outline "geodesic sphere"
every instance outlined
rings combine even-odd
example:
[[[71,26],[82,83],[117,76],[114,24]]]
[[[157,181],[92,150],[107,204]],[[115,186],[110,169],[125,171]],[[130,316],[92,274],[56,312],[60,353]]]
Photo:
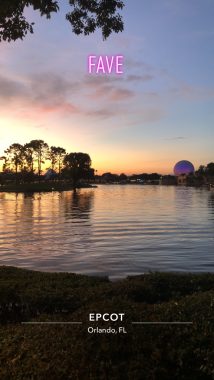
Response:
[[[194,167],[192,163],[186,160],[182,160],[182,161],[177,162],[175,166],[174,167],[174,174],[177,176],[184,174],[188,175],[192,173],[194,173]]]

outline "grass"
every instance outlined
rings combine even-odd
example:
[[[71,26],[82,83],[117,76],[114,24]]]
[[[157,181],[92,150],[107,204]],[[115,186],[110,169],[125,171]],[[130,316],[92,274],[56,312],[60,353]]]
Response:
[[[9,267],[0,267],[0,380],[41,380],[45,379],[58,380],[143,380],[169,380],[173,379],[186,380],[192,379],[201,380],[214,378],[214,351],[213,347],[214,337],[214,274],[197,274],[151,273],[114,282],[110,282],[107,278],[91,277],[66,273],[44,273]],[[125,313],[125,322],[88,322],[88,315],[93,312]],[[115,329],[122,325],[126,328],[127,334],[89,334],[87,330],[89,326],[104,328],[111,327]],[[131,321],[193,321],[192,325],[185,326],[161,325],[133,325]],[[83,325],[22,325],[20,321],[81,321]]]

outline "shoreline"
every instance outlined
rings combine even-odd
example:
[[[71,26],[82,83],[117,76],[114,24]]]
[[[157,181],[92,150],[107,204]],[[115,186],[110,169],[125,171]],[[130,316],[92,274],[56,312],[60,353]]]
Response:
[[[121,290],[123,289],[129,293],[131,287],[134,286],[136,293],[139,289],[139,294],[142,300],[145,298],[145,302],[152,301],[154,296],[161,302],[167,299],[183,297],[191,294],[214,290],[214,272],[186,272],[166,271],[168,272],[154,271],[146,272],[136,275],[129,275],[125,277],[111,280],[108,276],[96,275],[91,275],[69,272],[50,272],[28,269],[14,266],[0,265],[0,290],[6,290],[3,284],[7,284],[7,290],[11,289],[13,292],[7,292],[7,296],[12,296],[12,293],[23,296],[28,293],[29,289],[34,290],[36,293],[42,279],[43,285],[42,292],[49,291],[49,283],[59,285],[53,289],[60,295],[60,289],[68,288],[69,289],[85,288],[86,295],[90,286],[99,288],[103,286],[113,290],[118,295],[122,297],[126,297],[125,292],[118,293],[117,288]],[[153,293],[150,301],[147,293],[148,286]],[[27,282],[28,287],[25,286]],[[16,288],[15,284],[19,286]]]
[[[0,193],[33,193],[40,192],[67,191],[71,191],[75,189],[88,188],[95,188],[98,186],[94,185],[86,184],[81,184],[77,186],[74,188],[73,184],[66,183],[64,184],[55,182],[53,183],[41,183],[37,182],[39,183],[20,184],[14,185],[4,185],[0,186]]]
[[[97,188],[100,186],[135,186],[146,187],[150,186],[161,187],[174,187],[183,188],[181,187],[189,188],[204,189],[213,192],[213,189],[208,186],[185,186],[173,185],[151,184],[139,184],[135,183],[135,184],[129,183],[125,184],[109,183],[82,184],[79,185],[74,188],[73,185],[52,184],[43,184],[37,183],[39,184],[23,184],[10,186],[0,185],[0,193],[17,193],[15,194],[24,193],[22,194],[29,193],[47,193],[56,192],[71,191],[81,189],[90,189]]]

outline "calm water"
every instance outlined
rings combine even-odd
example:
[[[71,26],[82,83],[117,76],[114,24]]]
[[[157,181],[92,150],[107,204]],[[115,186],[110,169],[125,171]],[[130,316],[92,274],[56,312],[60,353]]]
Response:
[[[166,271],[214,271],[214,192],[193,188],[129,185],[102,185],[95,189],[82,189],[77,192],[48,193],[29,195],[0,193],[0,251],[1,265],[10,265],[46,271],[65,271],[91,274],[108,275],[112,278],[124,277],[129,274],[137,274],[151,270]]]

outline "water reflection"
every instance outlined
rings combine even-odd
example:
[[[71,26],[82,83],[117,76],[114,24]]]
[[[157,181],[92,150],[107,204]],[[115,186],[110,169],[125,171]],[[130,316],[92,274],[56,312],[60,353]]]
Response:
[[[87,191],[83,192],[80,190],[78,190],[74,192],[66,192],[62,193],[62,199],[64,200],[63,204],[64,208],[65,216],[68,219],[89,219],[90,217],[90,213],[93,207],[94,191]]]
[[[107,186],[103,185],[95,189],[81,189],[76,192],[21,194],[12,194],[0,193],[0,251],[1,263],[5,265],[14,265],[41,270],[78,272],[92,274],[110,275],[114,277],[118,277],[141,273],[150,270],[203,271],[214,271],[214,232],[213,228],[214,212],[214,194],[204,189],[150,186]]]
[[[211,214],[212,212],[212,217],[214,220],[214,192],[212,191],[210,191],[210,195],[208,199],[208,206],[210,210]]]

